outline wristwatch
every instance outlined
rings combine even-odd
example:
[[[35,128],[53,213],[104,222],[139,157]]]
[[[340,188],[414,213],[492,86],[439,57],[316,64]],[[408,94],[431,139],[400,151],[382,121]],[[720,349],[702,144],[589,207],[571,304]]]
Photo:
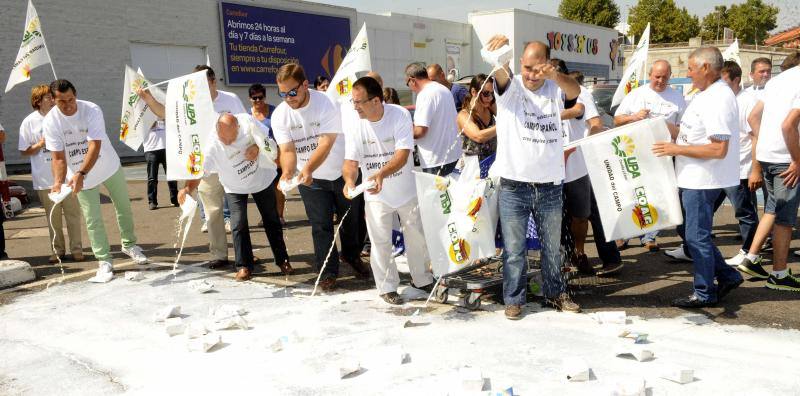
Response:
[[[79,174],[83,176],[84,177],[88,176],[87,175],[87,172],[80,170],[75,173],[78,174]]]

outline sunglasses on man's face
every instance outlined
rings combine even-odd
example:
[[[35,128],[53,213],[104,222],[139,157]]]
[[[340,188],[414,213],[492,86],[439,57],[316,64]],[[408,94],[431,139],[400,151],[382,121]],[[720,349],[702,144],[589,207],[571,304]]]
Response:
[[[287,96],[292,97],[296,97],[298,94],[298,90],[302,85],[302,83],[299,84],[294,88],[286,92],[283,92],[279,91],[278,94],[281,98],[285,98]]]
[[[254,96],[249,99],[252,99],[250,100],[255,102],[259,101],[262,101],[266,98],[263,95],[261,96]]]
[[[493,91],[481,91],[480,95],[487,98],[492,97],[493,93]]]

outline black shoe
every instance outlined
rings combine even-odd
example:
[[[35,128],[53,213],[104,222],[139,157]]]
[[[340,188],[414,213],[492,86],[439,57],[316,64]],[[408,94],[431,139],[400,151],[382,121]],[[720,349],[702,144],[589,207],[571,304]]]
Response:
[[[695,295],[693,294],[687,297],[684,297],[673,300],[671,305],[674,307],[685,308],[701,308],[714,306],[717,303],[706,301],[701,300]]]
[[[789,274],[780,279],[770,274],[766,284],[766,287],[773,290],[792,291],[796,292],[800,291],[800,280]]]
[[[417,289],[422,290],[429,294],[429,295],[432,293],[434,285],[436,284],[435,279],[434,281],[425,286],[420,287],[415,285],[412,282],[412,286]]]
[[[171,204],[175,207],[179,207],[180,205],[178,200],[177,197],[172,197],[171,200]]]
[[[155,210],[159,207],[158,206],[156,203],[149,203],[149,210]]]
[[[595,274],[600,277],[613,275],[619,272],[624,266],[622,262],[616,263],[604,263],[601,269]]]
[[[404,301],[403,300],[398,294],[397,292],[390,292],[380,295],[380,296],[386,303],[394,305],[402,305]]]
[[[595,269],[591,266],[586,255],[587,254],[576,254],[572,260],[573,266],[577,268],[579,273],[585,275],[594,276],[596,273]]]
[[[720,301],[733,290],[739,287],[743,283],[743,279],[730,283],[726,283],[718,285],[717,290],[717,301]]]
[[[765,280],[769,278],[770,274],[765,270],[763,268],[761,264],[762,260],[760,256],[753,262],[749,259],[745,257],[742,261],[742,263],[737,266],[738,270],[750,276],[752,278],[749,280]]]
[[[340,261],[347,263],[355,272],[358,278],[365,279],[369,279],[371,276],[371,269],[369,265],[362,260],[360,256],[353,260],[349,260],[341,259]]]
[[[230,264],[228,260],[213,260],[208,262],[209,264],[209,269],[217,269],[221,268],[226,267]]]

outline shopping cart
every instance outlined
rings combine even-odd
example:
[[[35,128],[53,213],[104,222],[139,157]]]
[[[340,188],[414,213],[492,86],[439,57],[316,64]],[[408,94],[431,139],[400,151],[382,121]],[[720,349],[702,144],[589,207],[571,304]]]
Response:
[[[495,289],[502,288],[503,279],[502,274],[502,260],[500,256],[496,256],[488,258],[481,259],[462,269],[441,276],[434,294],[434,300],[442,304],[447,303],[450,296],[450,290],[456,290],[463,306],[471,310],[476,310],[480,307],[483,296]],[[530,216],[526,236],[528,251],[536,251],[541,249],[533,216]],[[528,280],[539,278],[540,271],[537,259],[529,257],[528,262],[529,268],[527,274]],[[485,179],[488,175],[488,171],[494,161],[495,155],[486,158],[480,162],[480,177]],[[495,244],[498,248],[502,248],[502,237],[499,226],[495,235]]]

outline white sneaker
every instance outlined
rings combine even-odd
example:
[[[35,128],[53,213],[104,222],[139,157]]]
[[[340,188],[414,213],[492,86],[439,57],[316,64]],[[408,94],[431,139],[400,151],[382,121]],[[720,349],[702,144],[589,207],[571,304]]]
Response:
[[[230,219],[225,219],[225,227],[226,233],[231,233],[231,226]]]
[[[208,231],[208,225],[206,221],[204,221],[200,229],[202,233],[207,233]]]
[[[731,266],[737,266],[741,264],[743,260],[746,256],[747,252],[740,250],[737,255],[729,259],[725,260],[726,264],[730,265]]]
[[[143,253],[141,248],[137,245],[134,245],[129,248],[122,247],[122,252],[127,255],[137,264],[146,264],[148,261],[147,257]]]
[[[800,250],[797,250],[793,252],[794,256],[799,257],[800,257]]]
[[[674,259],[687,262],[692,262],[693,260],[686,255],[683,248],[684,246],[682,243],[677,249],[664,251],[664,254]]]
[[[89,279],[88,281],[94,283],[106,283],[110,281],[113,277],[113,267],[111,263],[107,261],[100,261],[98,264],[98,268],[95,276]]]

